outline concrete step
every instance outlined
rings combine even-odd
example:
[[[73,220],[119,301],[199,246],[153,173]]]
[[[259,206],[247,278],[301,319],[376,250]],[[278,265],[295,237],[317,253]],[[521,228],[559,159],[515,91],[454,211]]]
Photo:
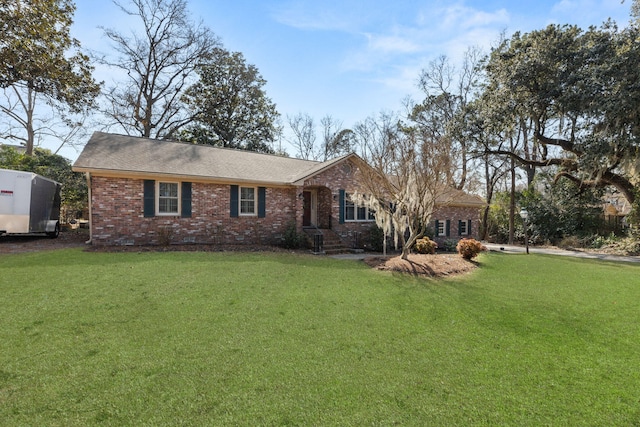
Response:
[[[345,245],[336,233],[331,230],[325,229],[318,229],[313,228],[309,229],[304,229],[304,232],[310,237],[312,244],[315,235],[319,233],[322,234],[323,238],[322,253],[328,255],[332,255],[344,253],[350,251],[350,248]]]

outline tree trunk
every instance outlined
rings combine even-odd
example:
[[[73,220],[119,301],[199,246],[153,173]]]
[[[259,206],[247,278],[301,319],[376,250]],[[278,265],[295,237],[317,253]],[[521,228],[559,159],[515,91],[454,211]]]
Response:
[[[482,219],[481,230],[480,239],[486,241],[488,238],[488,218],[490,210],[490,206],[488,204],[483,210]]]
[[[401,259],[404,260],[408,260],[408,256],[410,252],[408,248],[405,246],[404,245],[402,251],[401,255]]]
[[[486,198],[487,206],[483,210],[481,229],[481,240],[487,240],[488,236],[488,220],[490,209],[490,205],[492,198],[494,183],[493,179],[491,179],[489,160],[487,155],[485,153],[484,160],[485,173],[486,193],[487,197]]]
[[[515,211],[515,188],[516,182],[515,161],[513,157],[511,157],[511,165],[510,169],[511,177],[510,203],[509,210],[509,239],[508,244],[513,245],[514,243],[514,235],[515,223],[514,219]],[[513,150],[513,139],[512,141],[512,152]]]
[[[408,259],[408,254],[409,256],[411,247],[415,241],[415,235],[414,237],[411,233],[408,239],[404,239],[404,235],[401,235],[402,248],[401,259],[406,260]]]
[[[28,86],[27,95],[26,113],[26,117],[25,126],[27,135],[26,144],[26,149],[25,153],[28,157],[33,155],[35,140],[35,134],[33,122],[33,117],[35,106],[35,101],[36,93],[33,87],[33,82],[29,82],[27,86]]]

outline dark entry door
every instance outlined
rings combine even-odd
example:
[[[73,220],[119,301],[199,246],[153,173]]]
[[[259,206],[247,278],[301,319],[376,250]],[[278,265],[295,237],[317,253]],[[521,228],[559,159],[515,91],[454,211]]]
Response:
[[[310,191],[303,191],[303,226],[311,226],[311,206],[312,196]]]

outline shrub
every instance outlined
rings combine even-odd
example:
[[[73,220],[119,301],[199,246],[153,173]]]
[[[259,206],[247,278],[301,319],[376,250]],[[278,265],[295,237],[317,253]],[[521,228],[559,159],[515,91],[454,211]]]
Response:
[[[371,250],[377,252],[383,252],[384,247],[383,246],[384,240],[385,238],[383,230],[375,224],[371,226],[369,235],[370,239]]]
[[[469,260],[475,257],[481,252],[488,249],[475,239],[470,238],[466,239],[466,238],[460,240],[457,245],[456,248],[458,252],[464,259]]]
[[[558,248],[559,247],[563,249],[574,249],[582,247],[582,245],[579,238],[575,236],[567,236],[562,238],[558,244]]]
[[[455,252],[457,249],[457,245],[458,241],[453,239],[447,239],[442,242],[441,250],[442,249],[447,252]]]
[[[423,254],[435,254],[435,251],[438,247],[437,243],[431,240],[427,237],[425,237],[417,240],[414,246],[414,250],[418,253]]]
[[[164,226],[158,228],[157,234],[158,238],[158,244],[165,247],[170,245],[172,242],[174,234],[174,229],[170,226]]]
[[[282,246],[287,249],[296,249],[300,248],[303,243],[303,237],[298,234],[295,223],[291,223],[287,228],[284,233],[282,239]]]
[[[640,254],[640,241],[637,236],[633,236],[622,238],[608,238],[602,246],[602,250],[606,252],[611,253],[619,254],[629,256],[636,256]]]

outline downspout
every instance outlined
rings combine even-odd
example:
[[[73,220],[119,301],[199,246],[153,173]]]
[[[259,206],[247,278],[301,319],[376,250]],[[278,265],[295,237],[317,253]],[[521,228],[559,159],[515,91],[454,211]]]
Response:
[[[85,244],[92,244],[92,236],[93,232],[92,221],[92,194],[91,179],[90,172],[86,172],[87,185],[88,189],[88,199],[89,221],[89,240],[86,241]]]

